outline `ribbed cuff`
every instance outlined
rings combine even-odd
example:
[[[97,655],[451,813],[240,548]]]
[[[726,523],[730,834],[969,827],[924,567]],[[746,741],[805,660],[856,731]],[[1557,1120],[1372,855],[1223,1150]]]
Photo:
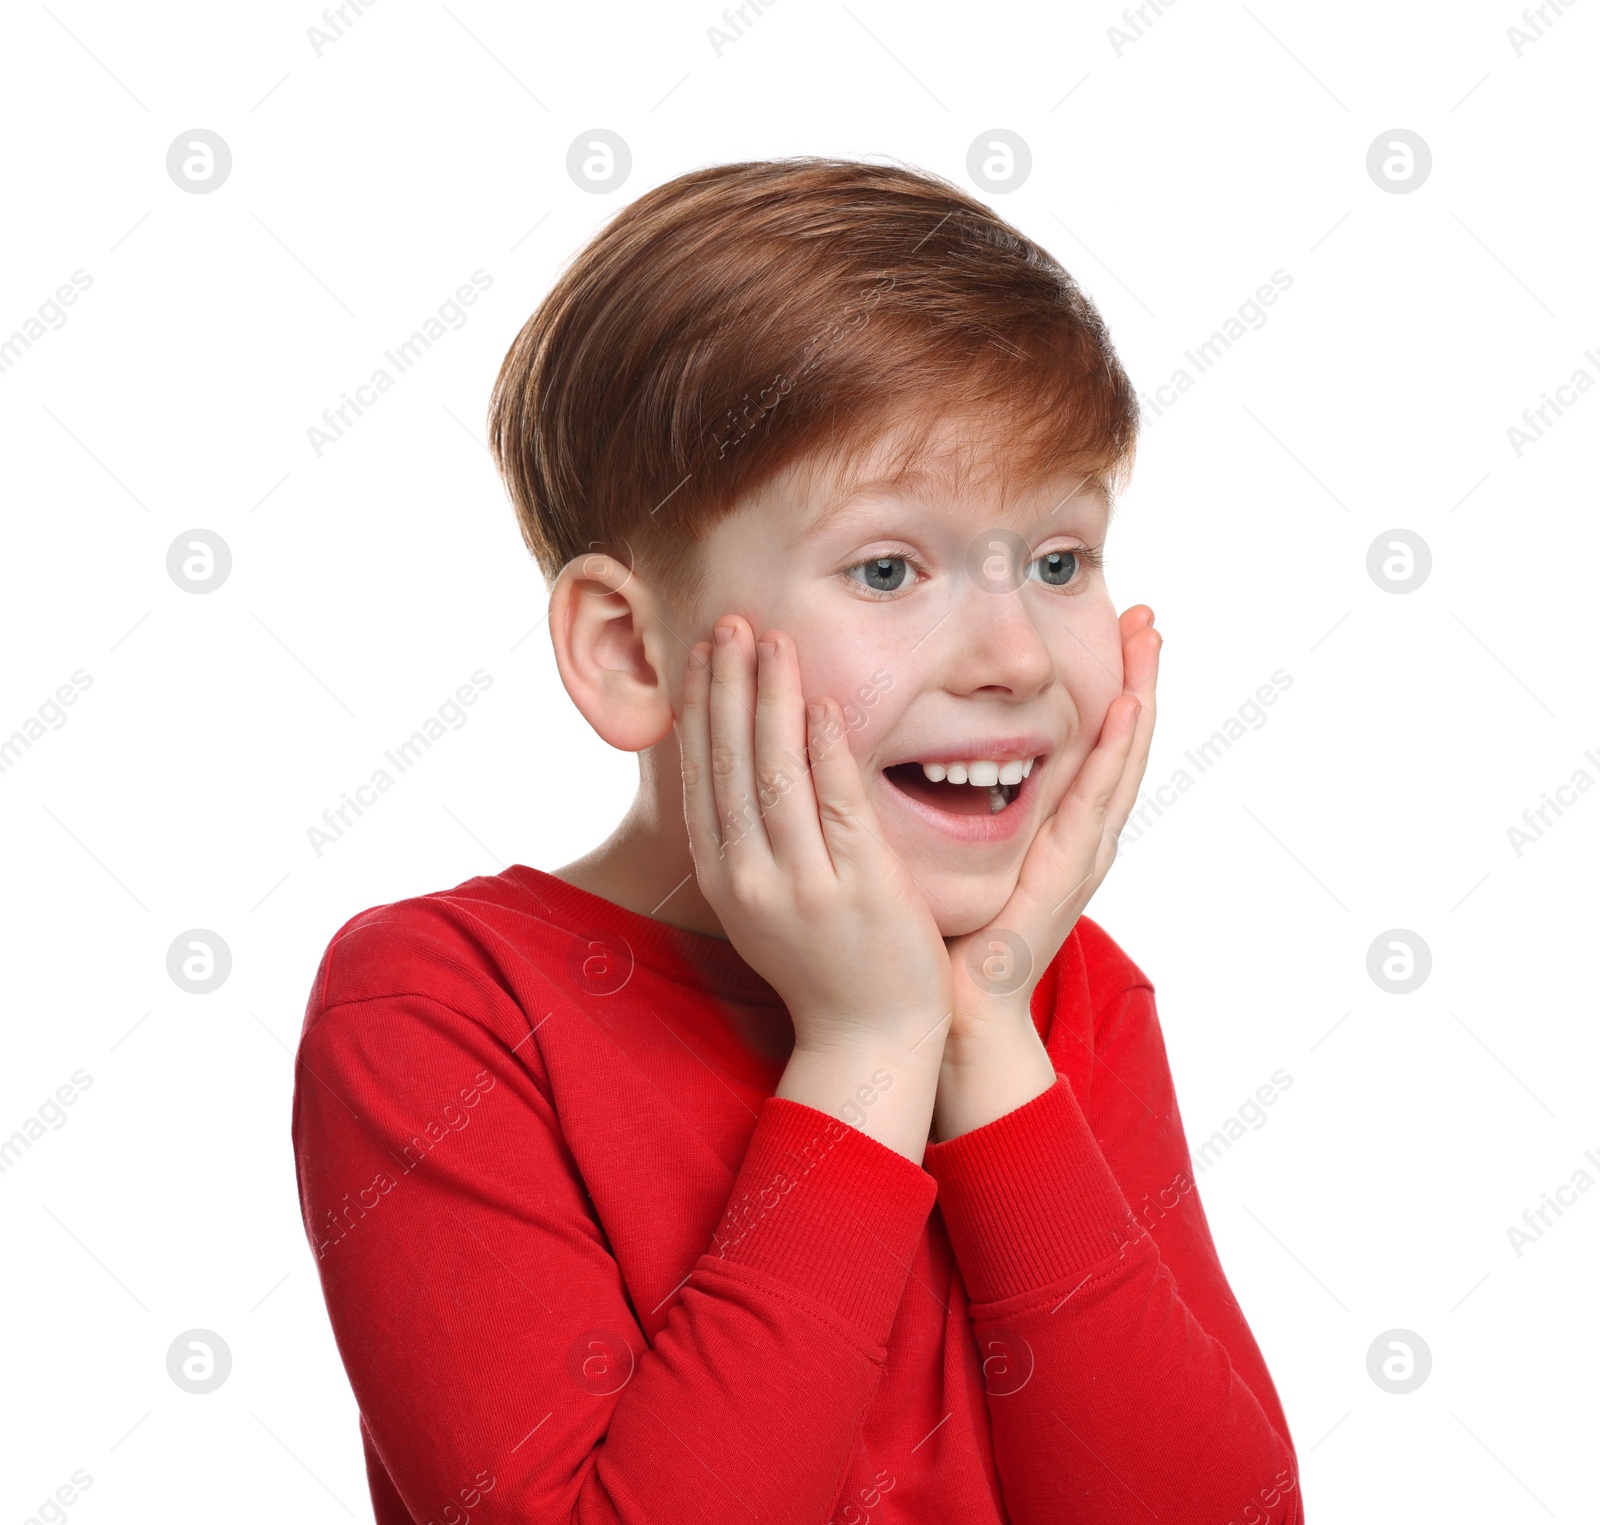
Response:
[[[913,1162],[864,1133],[816,1109],[786,1098],[768,1097],[764,1104],[709,1255],[763,1272],[825,1304],[862,1331],[875,1347],[886,1344],[916,1249],[939,1189],[931,1177]]]
[[[1055,1084],[1036,1098],[984,1126],[927,1147],[923,1169],[937,1181],[939,1207],[972,1303],[991,1303],[1058,1282],[1113,1253],[1134,1234],[1134,1222],[1126,1200],[1066,1079],[1058,1073]]]

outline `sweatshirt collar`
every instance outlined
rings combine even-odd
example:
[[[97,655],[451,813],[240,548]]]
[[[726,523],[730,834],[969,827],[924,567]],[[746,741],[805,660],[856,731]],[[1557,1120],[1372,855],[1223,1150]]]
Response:
[[[634,962],[687,989],[753,1005],[784,1005],[778,993],[741,958],[728,940],[685,930],[630,910],[530,866],[514,863],[502,876],[513,880],[534,900],[546,922],[580,937],[608,934],[622,938]]]

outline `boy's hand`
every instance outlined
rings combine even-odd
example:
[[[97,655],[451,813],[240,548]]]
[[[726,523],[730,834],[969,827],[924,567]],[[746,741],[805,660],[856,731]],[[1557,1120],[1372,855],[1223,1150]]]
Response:
[[[988,927],[947,943],[956,1005],[943,1056],[948,1072],[974,1063],[996,1038],[1016,1039],[1025,1023],[1034,1038],[1029,1008],[1032,992],[1115,859],[1118,837],[1136,800],[1149,752],[1155,721],[1155,689],[1161,640],[1150,607],[1136,604],[1121,615],[1125,691],[1109,707],[1097,742],[1055,813],[1043,825],[1025,857],[1016,890]]]
[[[803,702],[794,642],[780,633],[764,633],[758,646],[748,623],[735,615],[717,621],[714,643],[696,643],[688,662],[679,730],[688,829],[699,885],[738,953],[783,997],[795,1026],[797,1049],[821,1050],[866,1039],[927,1040],[936,1053],[952,1006],[950,966],[936,922],[921,892],[885,844],[852,756],[840,706],[830,698]]]

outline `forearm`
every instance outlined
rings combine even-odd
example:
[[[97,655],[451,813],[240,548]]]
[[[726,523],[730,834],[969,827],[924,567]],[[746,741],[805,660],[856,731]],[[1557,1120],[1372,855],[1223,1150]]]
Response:
[[[1097,1522],[1148,1521],[1156,1514],[1186,1519],[1299,1521],[1297,1466],[1287,1424],[1264,1362],[1217,1260],[1194,1181],[1151,990],[1140,983],[1086,1014],[1087,988],[1057,990],[1048,1055],[1061,1072],[1046,1092],[988,1125],[928,1147],[923,1167],[938,1183],[938,1205],[968,1293],[968,1311],[985,1366],[994,1448],[1008,1515],[1020,1525],[1057,1520],[1061,1497],[1073,1497]],[[1094,1034],[1092,1060],[1075,1069],[1085,1031]],[[947,1065],[962,1057],[953,1033],[945,1048]],[[1093,1126],[1078,1094],[1096,1099]]]
[[[980,1128],[1032,1101],[1052,1086],[1057,1078],[1054,1065],[1030,1018],[1024,1010],[1015,1021],[992,1024],[989,1030],[964,1036],[953,1032],[945,1044],[941,1059],[934,1117],[937,1140],[948,1140]]]
[[[811,1107],[844,1121],[919,1165],[928,1142],[939,1078],[943,1036],[948,1018],[929,1014],[927,1021],[890,1033],[867,1033],[821,1045],[796,1047],[774,1094]]]

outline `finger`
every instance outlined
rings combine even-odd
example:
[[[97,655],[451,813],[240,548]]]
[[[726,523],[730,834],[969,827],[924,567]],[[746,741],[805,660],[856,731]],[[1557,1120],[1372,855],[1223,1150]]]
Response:
[[[710,714],[710,754],[711,776],[724,853],[735,850],[769,854],[770,849],[756,796],[753,747],[755,696],[755,657],[753,636],[746,620],[731,615],[716,622],[711,665]]]
[[[685,800],[685,818],[697,868],[714,862],[720,853],[721,839],[711,776],[709,702],[711,681],[710,644],[702,641],[691,648],[684,680],[682,717],[678,729]]]
[[[1128,769],[1144,713],[1135,695],[1123,694],[1109,705],[1096,746],[1085,760],[1066,796],[1038,833],[1026,856],[1013,894],[992,924],[1021,936],[1034,954],[1037,968],[1052,958],[1114,860],[1104,849],[1115,794]],[[1148,626],[1136,620],[1130,623],[1130,634]]]
[[[1139,629],[1151,627],[1154,623],[1154,613],[1150,606],[1143,604],[1131,606],[1119,618],[1119,626],[1124,643]]]
[[[1114,835],[1119,835],[1136,801],[1146,768],[1156,722],[1156,687],[1162,639],[1151,624],[1136,629],[1125,644],[1124,653],[1125,686],[1137,699],[1140,705],[1131,749],[1121,777],[1108,805],[1108,822]]]
[[[848,731],[838,704],[829,697],[807,702],[808,744],[812,783],[824,842],[836,872],[864,868],[880,845],[873,828],[874,820],[848,740]]]
[[[1085,760],[1058,810],[1058,814],[1070,807],[1079,814],[1098,815],[1107,810],[1112,796],[1123,774],[1134,743],[1141,706],[1137,695],[1125,693],[1113,700],[1106,713],[1096,746]]]
[[[1122,774],[1133,743],[1138,709],[1134,696],[1120,695],[1108,708],[1097,745],[1089,754],[1060,805],[1039,834],[1024,861],[1016,893],[1024,906],[1032,908],[1034,921],[1055,919],[1065,906],[1085,903],[1097,885],[1110,800]]]
[[[801,694],[798,658],[793,641],[779,632],[768,632],[757,642],[757,687],[754,735],[757,796],[772,851],[778,859],[793,868],[818,870],[829,865],[807,755],[806,710]]]

